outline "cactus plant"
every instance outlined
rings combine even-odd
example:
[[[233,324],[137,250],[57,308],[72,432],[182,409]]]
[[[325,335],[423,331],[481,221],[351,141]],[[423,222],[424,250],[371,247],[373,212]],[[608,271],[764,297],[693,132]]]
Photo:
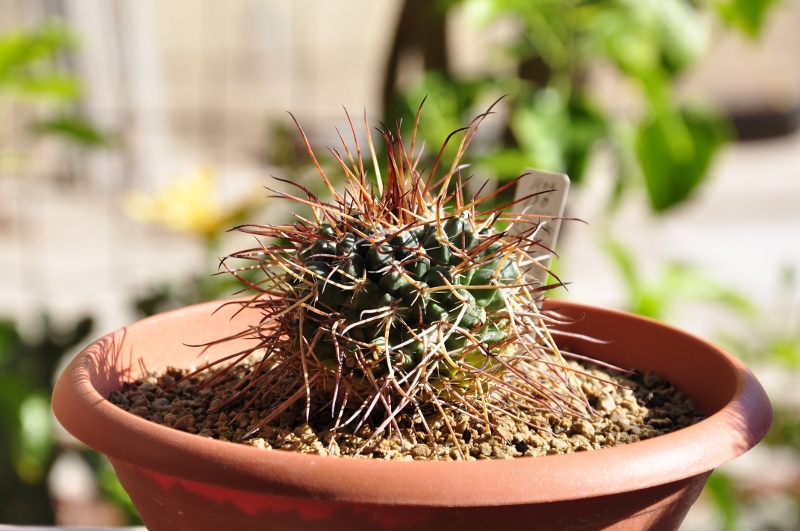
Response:
[[[247,384],[216,410],[248,397],[266,411],[260,423],[245,436],[252,436],[290,407],[303,405],[306,419],[325,417],[335,432],[348,424],[356,430],[369,419],[372,437],[386,429],[400,433],[399,417],[441,415],[453,433],[445,412],[461,414],[491,427],[490,413],[506,404],[554,412],[567,417],[589,417],[593,412],[581,389],[581,378],[590,377],[566,359],[570,354],[559,351],[546,325],[559,317],[541,312],[537,305],[547,290],[561,284],[543,285],[529,273],[544,267],[525,252],[538,244],[537,234],[546,220],[537,215],[503,213],[511,204],[481,212],[479,206],[516,183],[512,182],[490,193],[467,197],[459,165],[464,152],[492,108],[446,139],[426,177],[418,168],[422,149],[416,150],[419,110],[409,143],[401,138],[400,127],[379,129],[387,147],[386,180],[382,176],[365,116],[366,139],[375,174],[371,182],[352,120],[347,116],[354,141],[351,147],[342,139],[344,154],[330,148],[349,184],[344,194],[336,190],[316,159],[301,125],[295,121],[310,155],[333,201],[327,202],[297,183],[301,197],[275,191],[278,195],[311,208],[311,220],[296,214],[293,225],[241,225],[235,230],[257,236],[258,246],[226,256],[222,266],[256,292],[248,301],[234,303],[261,309],[264,318],[256,325],[230,338],[254,338],[254,346],[224,359],[238,361],[258,352],[263,354]],[[454,159],[445,172],[437,174],[447,143],[462,133]],[[259,281],[248,280],[240,273],[255,269],[263,272]],[[498,222],[510,223],[514,230],[497,230]]]

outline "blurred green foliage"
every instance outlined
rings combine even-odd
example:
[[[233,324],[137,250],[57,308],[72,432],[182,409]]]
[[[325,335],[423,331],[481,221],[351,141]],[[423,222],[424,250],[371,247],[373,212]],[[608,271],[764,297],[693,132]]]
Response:
[[[423,96],[429,95],[421,126],[428,138],[444,138],[501,94],[509,95],[498,118],[503,122],[494,134],[484,135],[483,145],[472,151],[471,161],[485,172],[503,181],[516,177],[525,166],[568,173],[573,183],[581,183],[591,151],[601,142],[609,148],[616,162],[617,200],[633,183],[643,183],[653,211],[661,214],[689,199],[707,175],[711,160],[731,134],[726,117],[716,109],[678,101],[673,87],[677,79],[703,56],[709,39],[708,14],[715,14],[726,25],[756,36],[764,25],[770,1],[733,1],[712,3],[683,0],[454,0],[430,4],[431,15],[447,16],[459,8],[463,17],[479,30],[501,20],[512,20],[517,29],[511,38],[489,52],[515,68],[464,79],[442,70],[429,70],[413,88],[399,91],[394,87],[395,100],[386,102],[388,113],[397,108],[399,117],[411,121]],[[595,66],[610,67],[629,92],[637,112],[624,114],[604,108],[586,77]],[[400,26],[396,41],[407,42],[400,35],[415,28]],[[436,46],[445,39],[427,39]]]
[[[16,31],[0,35],[0,97],[13,98],[31,105],[49,104],[50,111],[32,124],[32,130],[38,134],[56,136],[76,145],[90,148],[108,145],[110,141],[108,135],[99,131],[78,113],[76,105],[82,94],[79,76],[58,65],[65,55],[76,47],[77,40],[70,30],[59,24],[51,24],[43,27]]]
[[[755,363],[766,363],[780,366],[792,370],[800,370],[800,285],[795,267],[783,267],[778,277],[777,301],[772,311],[763,310],[752,315],[748,325],[749,334],[730,332],[721,334],[720,342],[745,360]]]
[[[0,501],[0,522],[22,524],[54,524],[55,520],[46,482],[48,473],[57,453],[50,402],[53,374],[62,356],[85,340],[92,329],[92,318],[85,317],[66,327],[56,327],[48,316],[44,314],[38,325],[40,329],[33,339],[23,339],[13,321],[0,321]],[[63,66],[68,54],[76,48],[77,40],[72,32],[64,26],[56,23],[41,27],[0,34],[0,99],[4,102],[12,101],[33,109],[30,130],[37,135],[58,137],[74,146],[90,148],[110,145],[109,138],[81,116],[77,105],[82,95],[80,78]],[[4,147],[0,141],[0,155],[5,155]],[[6,117],[0,113],[0,121]]]
[[[129,526],[142,526],[143,524],[129,496],[120,483],[112,466],[106,456],[90,449],[84,449],[83,456],[95,472],[95,476],[102,498],[111,503],[122,511],[126,520],[125,524]]]
[[[778,4],[778,0],[720,0],[714,2],[714,6],[725,21],[729,26],[738,28],[751,38],[759,37],[770,9],[774,5]]]
[[[35,123],[33,127],[34,131],[43,135],[50,135],[59,136],[87,148],[107,146],[110,141],[108,136],[99,132],[92,124],[78,116],[61,115],[50,119],[44,119]]]
[[[743,325],[720,334],[719,340],[720,344],[753,366],[763,367],[768,366],[777,367],[796,378],[800,367],[800,288],[795,267],[785,267],[778,276],[777,301],[774,307],[768,309],[758,308],[746,314]],[[796,485],[783,485],[787,492],[750,492],[749,485],[740,483],[718,471],[713,474],[709,483],[710,498],[716,505],[724,531],[738,531],[750,528],[746,518],[757,502],[787,495],[797,507],[795,521],[781,523],[779,527],[767,527],[771,529],[797,529],[800,524],[800,499],[797,494]],[[772,427],[762,443],[775,449],[790,449],[800,456],[800,413],[794,404],[787,403],[783,396],[770,396],[773,402],[774,418]]]
[[[800,285],[795,267],[784,267],[779,276],[778,292],[778,300],[771,312],[761,311],[750,317],[744,335],[741,330],[722,334],[720,338],[721,344],[752,364],[775,366],[795,374],[800,370]],[[781,402],[783,397],[774,397],[775,420],[772,428],[764,442],[769,445],[790,447],[800,453],[800,413],[794,408]]]
[[[728,137],[728,129],[719,115],[712,111],[689,108],[679,109],[677,115],[655,115],[640,125],[637,134],[635,149],[646,185],[652,208],[657,212],[662,212],[687,200],[707,174],[713,156]]]
[[[772,428],[765,438],[764,443],[769,445],[778,446],[787,446],[800,453],[800,412],[793,409],[787,408],[776,407],[774,423]]]
[[[27,341],[22,338],[13,322],[0,320],[0,501],[0,522],[24,524],[53,524],[54,519],[46,483],[47,474],[56,454],[53,421],[50,409],[50,399],[54,371],[61,357],[84,340],[92,329],[92,319],[86,316],[70,326],[57,328],[46,315],[41,318],[41,330],[36,339]]]
[[[55,427],[50,405],[54,373],[65,355],[86,342],[92,329],[93,320],[86,316],[68,326],[56,326],[46,314],[38,324],[39,329],[29,341],[22,338],[14,322],[0,320],[0,523],[51,525],[56,523],[47,483],[48,473],[59,452],[54,433]],[[128,525],[142,525],[139,517],[106,458],[93,450],[83,449],[83,456],[95,472],[95,476],[102,498],[121,509],[126,517]]]
[[[685,264],[675,263],[666,264],[659,272],[658,277],[652,280],[645,279],[640,267],[636,263],[632,252],[619,242],[608,237],[605,244],[606,253],[612,258],[621,277],[626,290],[627,310],[637,314],[659,320],[666,320],[682,302],[691,301],[714,304],[740,317],[753,318],[759,314],[758,310],[745,294],[720,284],[694,267]]]
[[[741,519],[741,512],[735,484],[732,479],[719,471],[716,471],[711,474],[706,484],[705,491],[709,496],[717,508],[720,516],[721,531],[744,531]]]
[[[54,25],[30,30],[21,30],[3,35],[0,39],[0,87],[5,92],[11,92],[21,97],[34,98],[45,97],[64,100],[73,100],[80,95],[79,80],[73,75],[58,71],[52,64],[59,54],[76,46],[73,34],[63,27]]]

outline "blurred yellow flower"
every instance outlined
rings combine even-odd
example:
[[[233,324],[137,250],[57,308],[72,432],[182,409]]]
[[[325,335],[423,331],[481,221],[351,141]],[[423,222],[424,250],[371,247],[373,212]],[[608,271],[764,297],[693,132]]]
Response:
[[[175,179],[162,189],[151,195],[133,191],[125,197],[123,205],[126,214],[136,221],[162,225],[173,231],[189,233],[200,236],[210,243],[225,230],[230,228],[230,224],[242,218],[259,206],[255,200],[245,200],[231,207],[226,207],[216,199],[217,181],[213,168],[204,165],[199,167],[190,173]]]

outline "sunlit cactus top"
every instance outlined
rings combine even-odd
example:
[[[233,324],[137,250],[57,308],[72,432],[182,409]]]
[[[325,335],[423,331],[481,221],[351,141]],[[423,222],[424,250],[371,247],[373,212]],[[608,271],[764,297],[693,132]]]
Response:
[[[349,184],[344,191],[337,191],[315,158],[301,127],[297,125],[330,196],[327,200],[292,182],[302,194],[275,193],[311,208],[311,220],[296,214],[293,225],[242,225],[236,230],[257,236],[260,245],[231,255],[222,264],[257,294],[243,305],[260,308],[264,315],[259,325],[238,335],[257,339],[257,345],[239,354],[265,353],[250,387],[260,386],[259,403],[269,411],[252,435],[295,403],[305,404],[306,419],[327,417],[336,430],[348,424],[356,428],[368,421],[374,433],[397,426],[398,417],[405,414],[426,416],[456,412],[489,424],[489,412],[510,403],[573,417],[590,415],[591,409],[581,391],[579,378],[558,350],[545,324],[553,320],[536,306],[546,289],[531,273],[544,267],[525,252],[539,245],[537,235],[549,218],[534,215],[503,213],[511,204],[481,212],[480,205],[516,183],[512,182],[490,193],[466,194],[458,161],[491,109],[448,137],[427,173],[420,170],[421,149],[417,137],[419,113],[408,140],[401,138],[400,127],[379,130],[386,144],[387,162],[381,170],[365,119],[367,146],[360,146],[350,115],[352,146],[342,140],[344,153],[331,149]],[[440,167],[446,144],[458,139],[456,154],[445,170]],[[260,269],[260,279],[247,281],[241,271]],[[516,224],[515,230],[497,231],[496,222]],[[371,160],[371,175],[363,161],[365,150]]]

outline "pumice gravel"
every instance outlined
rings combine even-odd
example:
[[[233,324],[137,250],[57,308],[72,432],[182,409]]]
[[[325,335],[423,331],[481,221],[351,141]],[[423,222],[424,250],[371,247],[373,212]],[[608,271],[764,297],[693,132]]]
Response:
[[[485,420],[449,413],[447,418],[434,414],[425,416],[429,430],[425,429],[421,415],[403,415],[397,419],[402,433],[385,430],[370,439],[374,427],[366,422],[353,432],[350,424],[334,431],[330,417],[318,422],[313,418],[306,422],[304,401],[299,401],[253,437],[245,439],[245,435],[269,412],[260,408],[257,400],[249,409],[242,409],[248,398],[220,412],[209,413],[237,392],[251,375],[252,367],[245,365],[202,388],[203,383],[215,373],[207,371],[178,383],[189,371],[170,367],[162,374],[154,374],[123,385],[122,390],[112,392],[108,400],[124,410],[158,424],[204,437],[244,444],[265,450],[282,450],[324,456],[408,460],[458,460],[499,459],[572,453],[622,445],[662,435],[696,423],[704,418],[689,398],[652,372],[623,374],[593,365],[570,362],[579,370],[588,372],[601,379],[586,378],[581,387],[597,416],[590,419],[559,418],[556,413],[524,407],[487,405],[487,415],[491,428],[487,428]]]

